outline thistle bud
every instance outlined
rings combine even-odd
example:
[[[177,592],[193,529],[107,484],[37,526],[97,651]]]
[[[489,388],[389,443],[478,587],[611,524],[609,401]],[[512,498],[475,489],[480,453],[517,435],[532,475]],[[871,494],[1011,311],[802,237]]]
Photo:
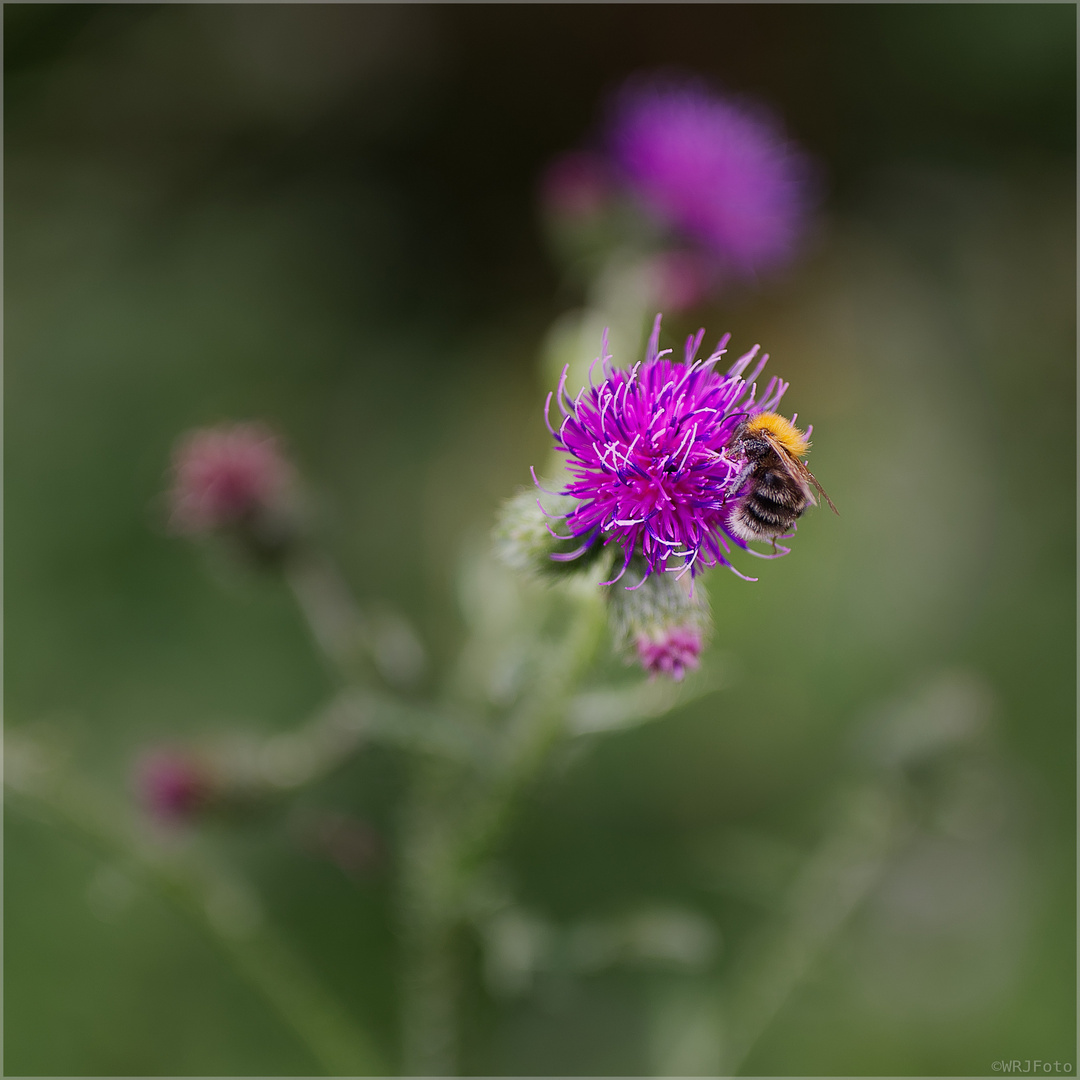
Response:
[[[667,626],[654,635],[640,634],[634,641],[641,666],[654,677],[658,674],[664,674],[676,681],[681,681],[687,670],[693,670],[698,667],[704,643],[702,632],[697,626]]]
[[[172,462],[173,484],[169,493],[170,525],[174,532],[191,536],[223,533],[239,541],[248,553],[266,561],[280,557],[291,545],[299,533],[295,471],[283,453],[276,436],[260,424],[246,423],[195,430],[183,436],[174,449]]]
[[[703,589],[692,590],[688,575],[682,579],[672,573],[646,574],[643,559],[640,566],[631,565],[631,571],[638,569],[644,577],[637,588],[610,588],[608,592],[609,616],[616,647],[638,662],[652,676],[663,674],[679,682],[688,670],[696,669],[711,626],[708,602]]]
[[[496,554],[504,564],[512,569],[548,579],[555,579],[577,573],[592,565],[598,557],[610,558],[610,554],[601,543],[584,544],[578,539],[565,535],[566,515],[576,504],[575,499],[560,495],[546,496],[548,507],[543,507],[534,490],[524,489],[506,501],[500,510],[493,536]]]
[[[216,786],[211,770],[205,761],[189,752],[170,748],[157,748],[146,753],[136,765],[135,782],[139,802],[149,815],[161,821],[175,824],[191,819],[211,801]]]

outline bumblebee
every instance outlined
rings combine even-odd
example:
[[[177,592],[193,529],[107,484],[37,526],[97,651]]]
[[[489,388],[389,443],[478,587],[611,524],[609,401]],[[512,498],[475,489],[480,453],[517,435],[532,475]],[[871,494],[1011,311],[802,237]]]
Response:
[[[739,489],[747,489],[734,507],[727,523],[727,530],[744,541],[759,540],[772,542],[790,532],[805,509],[817,503],[813,491],[817,492],[834,512],[839,513],[830,498],[802,460],[810,446],[806,434],[785,418],[775,413],[760,413],[746,418],[733,433],[729,452],[742,463],[743,471],[736,482]]]

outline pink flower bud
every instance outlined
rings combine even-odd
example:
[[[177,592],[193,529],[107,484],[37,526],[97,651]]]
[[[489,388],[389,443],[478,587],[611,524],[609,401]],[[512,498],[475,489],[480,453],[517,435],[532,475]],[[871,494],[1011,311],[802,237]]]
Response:
[[[188,433],[178,442],[173,455],[173,486],[170,492],[171,524],[178,533],[197,534],[237,525],[282,508],[293,479],[292,468],[282,454],[274,434],[260,425],[248,423],[201,429]]]
[[[671,626],[649,635],[639,634],[635,643],[639,659],[644,669],[654,677],[658,674],[663,674],[679,682],[687,671],[698,668],[703,645],[703,634],[698,628],[691,626]]]
[[[213,787],[212,778],[206,764],[187,751],[159,747],[146,753],[137,764],[135,774],[137,792],[141,804],[150,815],[162,821],[177,822],[189,819],[210,799]]]

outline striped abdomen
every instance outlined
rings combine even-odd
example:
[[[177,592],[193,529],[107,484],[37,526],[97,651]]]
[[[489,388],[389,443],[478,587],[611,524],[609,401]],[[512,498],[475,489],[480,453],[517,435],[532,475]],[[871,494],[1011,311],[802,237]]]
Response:
[[[775,451],[771,450],[752,464],[748,478],[748,489],[729,520],[728,528],[743,540],[772,540],[790,532],[798,518],[813,501],[809,489],[786,468]]]

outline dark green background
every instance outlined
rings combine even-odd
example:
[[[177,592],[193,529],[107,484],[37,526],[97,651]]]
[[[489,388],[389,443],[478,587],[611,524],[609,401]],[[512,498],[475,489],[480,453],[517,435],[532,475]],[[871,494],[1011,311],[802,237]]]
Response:
[[[758,585],[712,575],[717,650],[738,674],[727,690],[660,723],[612,739],[543,781],[518,824],[506,857],[526,905],[557,920],[599,916],[641,899],[685,903],[714,917],[726,943],[719,970],[769,909],[723,887],[725,837],[774,837],[796,852],[813,846],[829,799],[857,766],[858,733],[887,704],[959,669],[993,701],[982,752],[1001,819],[966,874],[966,848],[938,844],[861,912],[759,1042],[744,1071],[763,1074],[986,1074],[997,1057],[1075,1060],[1074,802],[1075,782],[1075,8],[1069,5],[120,6],[5,5],[6,724],[53,724],[76,738],[78,763],[101,783],[124,791],[131,759],[145,743],[236,726],[271,732],[295,724],[324,700],[330,685],[283,586],[209,569],[203,554],[165,535],[160,501],[170,447],[180,430],[228,418],[264,417],[282,431],[318,495],[325,535],[363,600],[389,599],[416,621],[443,671],[461,636],[452,575],[463,548],[482,541],[496,506],[547,453],[537,361],[547,324],[575,301],[545,253],[534,193],[544,162],[587,136],[604,92],[641,67],[676,64],[770,101],[827,170],[829,196],[810,253],[789,275],[668,323],[668,345],[700,323],[743,346],[760,340],[792,387],[785,404],[816,424],[814,466],[844,516],[811,515],[789,560],[763,565]],[[317,1069],[304,1048],[165,901],[141,892],[118,914],[93,902],[102,858],[75,839],[10,808],[5,818],[5,1071],[10,1074],[307,1074]],[[386,876],[357,885],[295,851],[270,821],[227,839],[293,940],[396,1062],[395,946]],[[642,1073],[650,1068],[644,1033],[651,985],[641,974],[606,974],[509,1002],[488,996],[475,971],[467,1006],[465,1070],[478,1073]],[[403,764],[390,752],[369,753],[316,795],[324,804],[363,814],[390,836]]]

